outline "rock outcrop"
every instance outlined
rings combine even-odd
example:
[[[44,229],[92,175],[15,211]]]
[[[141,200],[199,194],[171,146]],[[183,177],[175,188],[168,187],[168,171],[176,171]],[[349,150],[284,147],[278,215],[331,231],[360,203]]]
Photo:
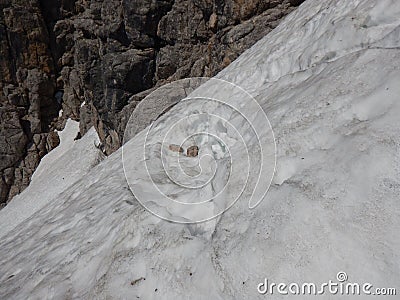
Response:
[[[23,0],[13,1],[0,1],[0,137],[0,203],[10,199],[28,185],[32,174],[42,157],[50,150],[58,145],[55,131],[49,138],[49,133],[54,126],[53,122],[58,115],[60,104],[54,98],[56,87],[55,69],[52,54],[49,48],[49,37],[40,7],[36,0]]]
[[[302,2],[290,0],[163,0],[120,1],[80,0],[2,0],[0,4],[0,90],[0,118],[1,122],[0,147],[1,156],[0,171],[0,203],[9,200],[29,183],[30,176],[43,156],[58,144],[53,130],[62,128],[63,121],[70,118],[80,121],[80,133],[83,134],[94,125],[104,146],[104,153],[110,154],[120,147],[126,122],[138,102],[160,85],[181,78],[201,76],[213,76],[279,24],[280,20]],[[57,115],[62,107],[62,116]]]

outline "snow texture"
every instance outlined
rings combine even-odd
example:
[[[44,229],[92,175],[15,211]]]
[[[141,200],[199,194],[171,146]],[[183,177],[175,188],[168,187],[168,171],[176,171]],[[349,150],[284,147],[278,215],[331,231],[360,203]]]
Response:
[[[102,154],[95,146],[100,141],[94,128],[91,128],[81,140],[73,141],[79,131],[79,122],[68,119],[65,126],[64,130],[58,132],[60,139],[60,145],[54,149],[41,160],[31,179],[31,184],[20,194],[15,197],[4,209],[0,210],[0,221],[2,225],[0,228],[0,238],[23,221],[30,217],[48,203],[56,201],[60,194],[69,187],[79,180],[95,165],[102,159]]]
[[[267,36],[246,52],[216,77],[235,83],[251,93],[266,112],[275,134],[277,149],[277,168],[272,185],[266,197],[256,209],[249,210],[247,201],[239,201],[220,217],[209,222],[195,225],[173,223],[161,220],[144,209],[132,195],[124,175],[120,150],[90,170],[83,168],[81,177],[58,194],[54,193],[44,205],[23,222],[3,236],[0,242],[0,299],[243,299],[288,298],[280,295],[268,296],[258,294],[257,285],[266,277],[275,282],[326,282],[334,279],[339,271],[346,271],[351,282],[370,282],[376,287],[400,287],[400,202],[400,98],[400,2],[395,0],[337,0],[309,1],[304,3]],[[40,184],[49,188],[49,181],[71,171],[65,163],[34,177],[30,190],[43,191]],[[69,156],[68,164],[90,165],[89,157],[80,157],[70,149],[64,154]],[[33,200],[33,195],[26,190],[18,199],[21,203]],[[0,222],[6,225],[9,218],[7,207],[1,211]],[[183,107],[179,105],[164,115],[165,119],[179,112]],[[85,136],[80,142],[88,147],[94,142]],[[140,134],[127,144],[128,150],[140,139]],[[322,299],[340,299],[342,296],[324,295]]]

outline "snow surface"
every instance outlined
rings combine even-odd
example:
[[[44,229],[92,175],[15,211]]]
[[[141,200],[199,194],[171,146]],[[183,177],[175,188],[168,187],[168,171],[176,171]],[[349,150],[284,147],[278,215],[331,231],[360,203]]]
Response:
[[[276,29],[250,49],[217,76],[241,86],[256,98],[268,116],[275,134],[277,149],[277,168],[273,183],[266,198],[256,209],[249,210],[247,201],[239,201],[219,218],[207,223],[184,225],[161,220],[144,209],[133,196],[125,179],[120,150],[113,154],[3,237],[0,243],[0,299],[262,299],[267,297],[279,299],[287,296],[266,296],[257,294],[257,286],[265,277],[275,282],[326,282],[334,279],[339,271],[346,271],[351,282],[370,282],[376,287],[400,287],[400,202],[400,100],[400,2],[395,0],[368,1],[342,0],[312,1],[308,0],[282,22]],[[164,115],[164,120],[185,112],[185,106],[179,104]],[[136,143],[140,145],[140,134],[124,146],[134,156]],[[323,299],[341,299],[341,296],[325,295]],[[29,200],[32,195],[24,192],[20,197]],[[69,174],[60,166],[57,174]],[[56,175],[49,172],[46,183]],[[39,177],[31,186],[40,184]],[[4,224],[4,214],[0,220]]]
[[[0,237],[6,234],[20,223],[30,217],[48,203],[56,201],[59,194],[78,181],[95,165],[101,160],[102,156],[94,145],[100,142],[95,130],[92,127],[81,140],[73,141],[79,131],[79,122],[68,119],[65,126],[64,130],[58,132],[60,139],[60,145],[47,154],[40,162],[31,179],[31,183],[22,193],[18,195],[5,207],[0,212],[0,221],[2,225],[0,228]]]
[[[211,219],[221,214],[237,201],[246,200],[250,208],[258,205],[269,188],[274,173],[275,163],[275,145],[272,130],[264,112],[256,100],[241,89],[223,80],[197,78],[179,81],[165,86],[166,91],[176,85],[197,86],[200,80],[204,83],[173,108],[167,116],[162,116],[123,147],[122,156],[127,181],[136,199],[153,213],[166,220],[184,223],[200,222]],[[180,145],[185,153],[190,146],[196,145],[199,149],[199,155],[195,158],[169,150],[171,144]],[[129,141],[132,132],[136,132],[138,115],[132,114],[127,126],[128,130],[124,137],[124,142]],[[198,226],[210,226],[212,222]],[[163,86],[158,93],[163,94]],[[146,103],[146,98],[140,103]]]

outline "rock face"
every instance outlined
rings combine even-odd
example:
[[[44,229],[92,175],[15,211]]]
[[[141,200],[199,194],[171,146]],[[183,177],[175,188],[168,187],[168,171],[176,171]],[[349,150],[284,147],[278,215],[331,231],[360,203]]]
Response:
[[[94,125],[104,146],[105,153],[110,154],[120,147],[126,122],[138,102],[161,84],[186,77],[213,76],[279,24],[280,20],[302,2],[289,0],[162,0],[121,1],[79,0],[2,0],[0,4],[0,106],[1,133],[0,138],[1,164],[0,203],[9,200],[29,183],[30,176],[43,156],[57,144],[57,138],[47,136],[55,129],[60,129],[66,118],[80,120],[80,133],[83,134]],[[58,117],[58,111],[62,107],[62,116]]]
[[[29,184],[30,177],[41,159],[47,152],[58,145],[56,133],[52,132],[51,136],[47,136],[52,127],[51,123],[57,117],[60,106],[53,98],[56,88],[56,83],[54,62],[49,46],[49,37],[42,13],[37,1],[31,0],[10,1],[0,1],[0,132],[0,203],[12,198]]]

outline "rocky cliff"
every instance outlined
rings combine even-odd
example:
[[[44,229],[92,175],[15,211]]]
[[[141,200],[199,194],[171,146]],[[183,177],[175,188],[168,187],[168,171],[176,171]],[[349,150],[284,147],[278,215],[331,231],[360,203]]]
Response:
[[[140,100],[161,84],[181,78],[200,76],[213,76],[279,24],[280,20],[303,1],[299,0],[143,0],[139,1],[121,0],[0,0],[0,165],[0,203],[8,201],[27,186],[33,172],[43,156],[60,143],[55,129],[61,129],[67,118],[79,120],[81,136],[92,126],[96,128],[104,147],[104,153],[110,154],[120,147],[124,128],[128,117]]]

